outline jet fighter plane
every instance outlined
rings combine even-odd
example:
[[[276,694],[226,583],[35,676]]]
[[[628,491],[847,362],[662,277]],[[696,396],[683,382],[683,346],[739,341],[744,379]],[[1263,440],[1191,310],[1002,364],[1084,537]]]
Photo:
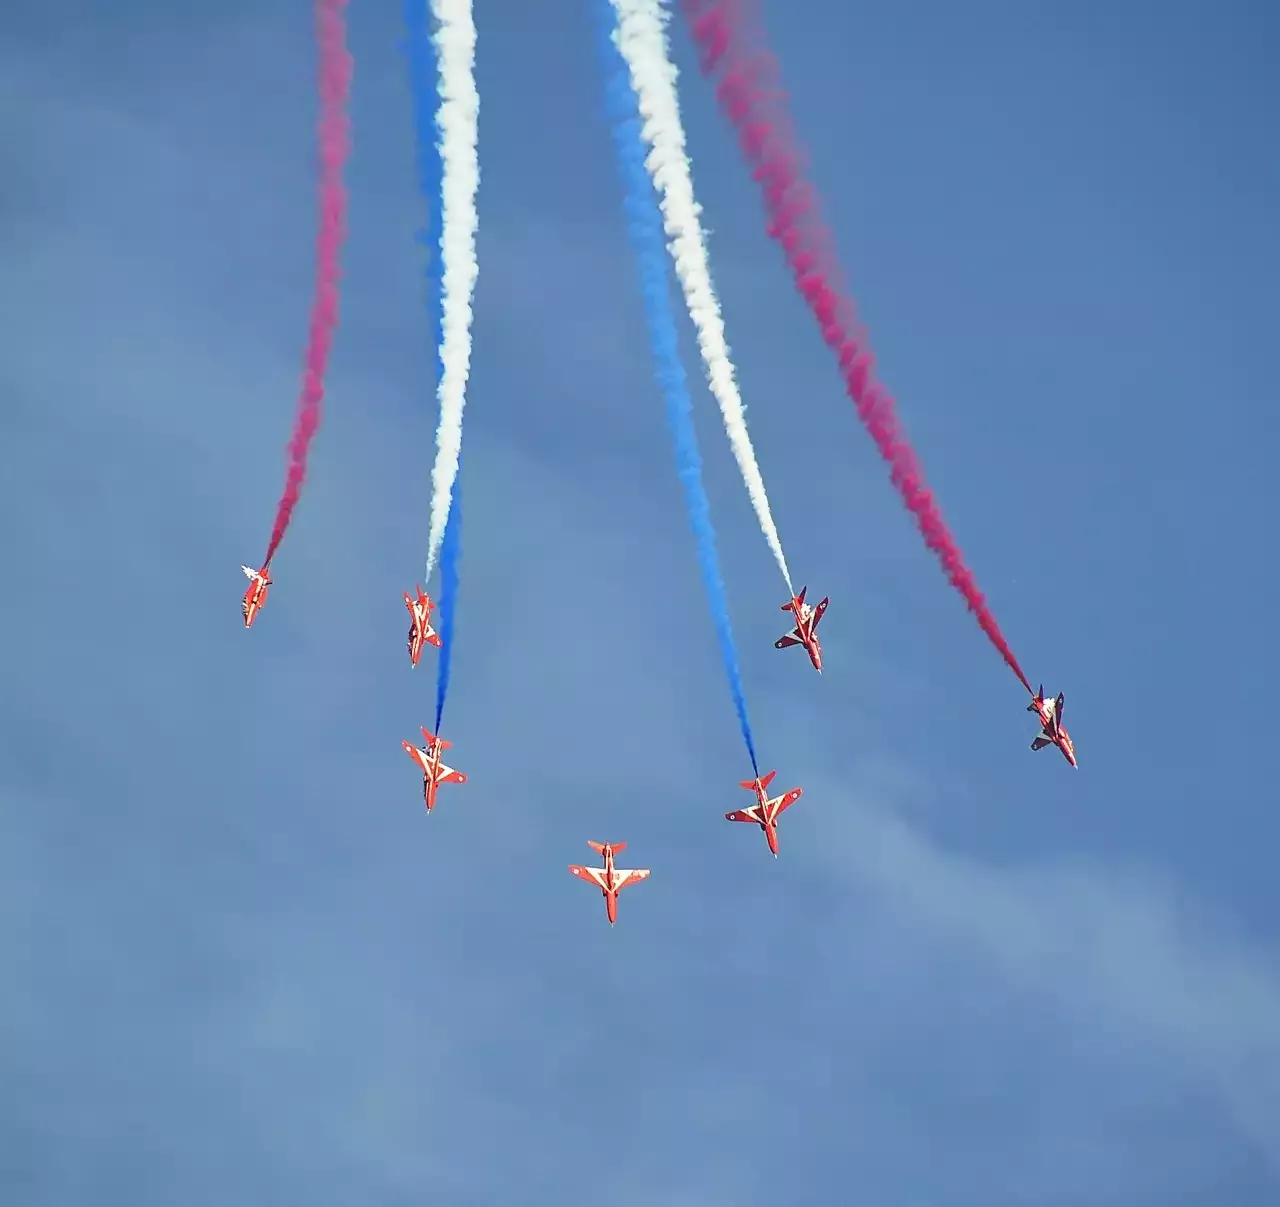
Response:
[[[402,741],[402,746],[423,772],[424,803],[429,814],[435,805],[438,786],[448,783],[462,784],[467,782],[467,776],[441,762],[442,751],[453,744],[437,737],[424,728],[419,727],[428,744],[425,749],[417,747],[407,741]]]
[[[1050,735],[1056,734],[1058,725],[1058,714],[1064,702],[1064,696],[1061,692],[1056,699],[1046,700],[1042,683],[1041,684],[1038,692],[1028,706],[1027,711],[1037,713],[1046,733]]]
[[[749,781],[742,781],[740,787],[756,792],[757,803],[749,808],[724,814],[726,820],[758,824],[764,832],[771,851],[776,858],[779,850],[777,831],[777,825],[780,814],[801,797],[804,789],[797,787],[782,795],[770,799],[767,794],[768,787],[776,775],[776,771],[770,771],[766,776]]]
[[[412,665],[416,667],[420,659],[424,643],[429,643],[438,648],[441,646],[441,640],[430,624],[430,616],[435,605],[419,584],[416,589],[416,600],[407,593],[402,593],[411,617],[411,624],[408,636],[408,649]]]
[[[1060,692],[1056,699],[1046,700],[1042,684],[1026,710],[1036,713],[1042,725],[1042,733],[1036,736],[1031,745],[1033,752],[1050,745],[1056,745],[1070,764],[1074,767],[1078,767],[1075,755],[1073,742],[1061,720],[1064,709],[1064,694]]]
[[[616,923],[618,895],[622,889],[650,877],[650,869],[621,869],[614,866],[614,856],[626,848],[627,843],[602,844],[589,840],[587,845],[603,856],[605,868],[597,868],[569,865],[570,873],[600,888],[605,900],[608,919],[611,926]]]
[[[815,669],[820,673],[822,669],[822,652],[816,629],[829,603],[829,596],[815,606],[804,603],[807,585],[799,594],[781,606],[781,610],[791,612],[796,616],[797,625],[792,631],[775,642],[775,648],[782,649],[799,644],[804,646]]]
[[[264,565],[261,569],[256,571],[242,564],[242,571],[252,582],[244,596],[242,603],[242,613],[246,630],[251,626],[258,613],[265,603],[268,595],[268,589],[273,583],[269,571],[269,567]]]

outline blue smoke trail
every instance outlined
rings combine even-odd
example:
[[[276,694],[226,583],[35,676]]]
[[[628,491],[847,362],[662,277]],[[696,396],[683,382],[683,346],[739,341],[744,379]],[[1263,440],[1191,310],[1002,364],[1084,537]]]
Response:
[[[459,481],[455,483],[452,503],[443,538],[440,561],[442,584],[439,604],[441,619],[439,632],[441,641],[437,674],[435,733],[439,735],[450,679],[456,601],[459,583],[461,508],[460,473]]]
[[[637,100],[633,93],[628,66],[612,39],[616,15],[609,0],[597,0],[601,24],[601,48],[608,75],[606,92],[612,137],[624,187],[628,234],[634,250],[655,367],[655,377],[666,398],[669,424],[675,440],[678,473],[685,490],[687,511],[697,544],[700,567],[741,729],[757,778],[759,771],[722,578],[708,500],[702,480],[701,461],[685,372],[679,354],[677,329],[670,299],[669,267],[660,210],[645,163],[646,152]]]
[[[436,380],[444,374],[440,356],[442,342],[441,237],[442,211],[441,182],[443,171],[437,135],[438,96],[435,48],[431,40],[430,0],[404,0],[403,12],[408,34],[405,46],[408,58],[415,132],[417,173],[420,192],[428,208],[428,224],[416,237],[427,248],[427,299],[431,337],[436,353]],[[441,645],[437,671],[435,733],[439,733],[450,680],[455,604],[458,592],[461,543],[461,475],[455,485],[441,552],[442,589],[439,600]]]

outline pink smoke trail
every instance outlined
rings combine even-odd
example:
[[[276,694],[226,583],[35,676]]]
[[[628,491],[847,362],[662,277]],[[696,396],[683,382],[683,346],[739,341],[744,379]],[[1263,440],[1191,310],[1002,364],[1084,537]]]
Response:
[[[796,286],[820,325],[825,343],[836,352],[848,395],[890,469],[892,481],[953,586],[960,592],[982,629],[1029,693],[1031,688],[974,579],[926,483],[923,470],[899,423],[893,398],[874,376],[874,359],[851,297],[845,291],[832,237],[822,218],[818,198],[802,171],[803,154],[790,117],[777,61],[765,46],[758,22],[748,21],[743,0],[682,0],[704,75],[716,81],[717,101],[738,134],[740,146],[763,193],[769,236],[782,246]]]
[[[327,364],[338,319],[339,256],[345,235],[347,199],[343,181],[343,171],[350,147],[350,129],[346,110],[353,71],[352,59],[346,44],[345,11],[348,0],[316,0],[315,10],[319,51],[319,84],[321,107],[319,126],[320,179],[319,184],[320,223],[317,238],[317,269],[304,366],[304,379],[293,433],[288,446],[289,462],[284,492],[280,500],[264,564],[269,566],[287,530],[304,483],[310,446],[320,424]]]

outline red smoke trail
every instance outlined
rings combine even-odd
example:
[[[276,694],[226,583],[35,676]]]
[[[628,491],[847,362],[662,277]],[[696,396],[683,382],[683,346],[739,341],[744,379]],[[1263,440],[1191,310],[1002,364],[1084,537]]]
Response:
[[[1030,693],[1030,685],[990,611],[925,482],[923,471],[901,428],[892,397],[874,378],[874,359],[853,302],[844,289],[832,238],[823,222],[816,193],[802,174],[802,154],[789,114],[777,61],[764,46],[762,31],[748,26],[741,0],[681,0],[699,53],[702,73],[716,81],[717,101],[737,131],[741,148],[763,193],[770,237],[782,245],[797,287],[819,323],[825,343],[836,352],[848,395],[891,471],[891,479],[915,519],[928,547],[937,555],[950,582],[962,595],[985,633]]]
[[[264,564],[269,565],[285,535],[304,483],[310,444],[320,425],[327,363],[338,318],[339,254],[345,234],[347,200],[342,175],[350,144],[346,109],[353,69],[352,60],[347,48],[344,11],[349,0],[316,0],[315,10],[319,48],[320,99],[319,142],[320,176],[319,187],[320,223],[317,238],[317,268],[302,386],[295,428],[288,447],[289,463],[285,487],[279,504]]]

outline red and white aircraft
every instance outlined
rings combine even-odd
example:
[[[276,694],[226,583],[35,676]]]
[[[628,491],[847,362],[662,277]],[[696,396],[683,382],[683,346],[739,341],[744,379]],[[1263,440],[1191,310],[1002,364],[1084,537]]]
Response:
[[[815,669],[821,674],[822,658],[821,647],[816,630],[830,601],[828,596],[815,606],[804,603],[807,585],[799,594],[781,606],[781,610],[793,612],[798,624],[792,631],[775,642],[775,648],[782,649],[799,644],[805,647]]]
[[[467,782],[467,776],[441,762],[442,751],[453,744],[437,737],[420,726],[421,731],[427,742],[426,749],[417,747],[407,741],[402,741],[402,747],[419,766],[423,773],[424,802],[429,813],[435,805],[438,786],[448,783],[462,784]]]
[[[615,867],[614,856],[626,848],[627,843],[602,844],[589,840],[587,845],[603,856],[605,868],[595,868],[569,864],[570,872],[581,879],[589,882],[600,888],[605,899],[607,914],[610,925],[616,924],[618,894],[624,888],[642,881],[650,876],[650,869],[622,869]]]
[[[403,592],[404,601],[411,615],[411,624],[408,636],[408,649],[412,665],[416,667],[420,659],[424,642],[439,648],[442,642],[430,623],[430,616],[435,605],[419,584],[416,588],[416,599]]]
[[[1056,745],[1070,764],[1078,768],[1074,750],[1074,744],[1061,720],[1064,709],[1064,694],[1060,692],[1055,699],[1046,700],[1042,684],[1026,710],[1036,713],[1042,725],[1042,732],[1032,741],[1031,748],[1035,752],[1049,745]]]
[[[256,571],[242,564],[242,570],[252,583],[246,592],[242,602],[242,612],[246,629],[251,626],[257,614],[266,602],[269,587],[273,584],[267,565]]]
[[[771,852],[777,857],[779,848],[778,844],[777,827],[779,816],[802,796],[803,789],[798,787],[782,795],[770,799],[767,794],[768,787],[776,775],[776,771],[770,771],[766,776],[749,781],[742,781],[740,787],[756,792],[757,803],[749,808],[724,814],[726,820],[758,824],[765,834]]]

